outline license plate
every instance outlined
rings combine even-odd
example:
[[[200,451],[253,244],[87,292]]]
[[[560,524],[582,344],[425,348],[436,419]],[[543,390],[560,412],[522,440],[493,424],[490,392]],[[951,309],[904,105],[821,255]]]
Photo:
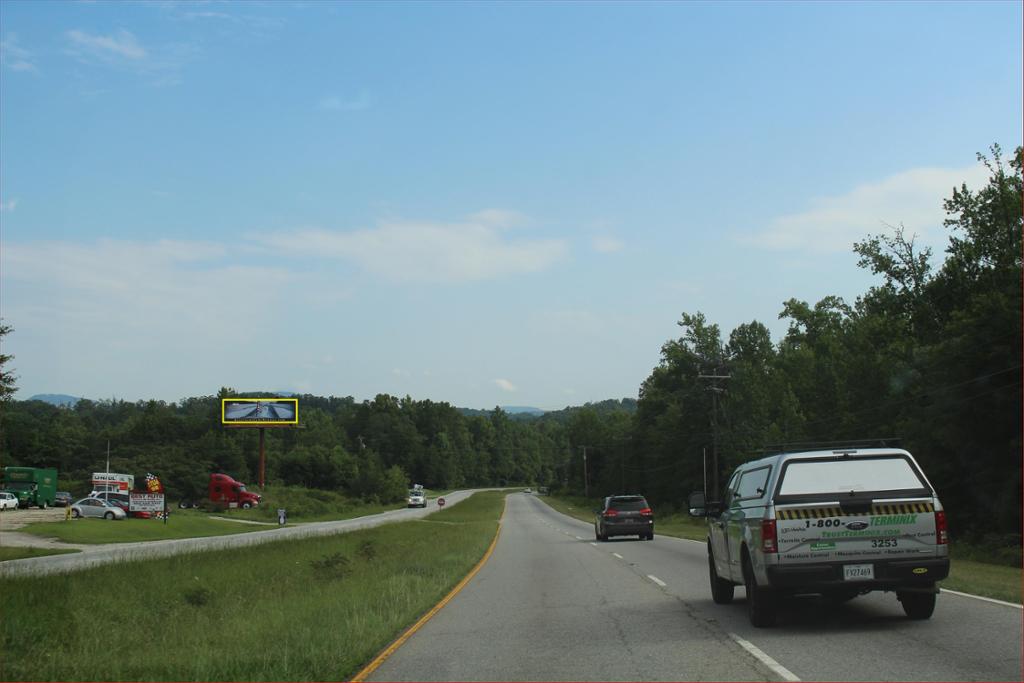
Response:
[[[844,580],[853,581],[866,580],[870,580],[874,579],[874,568],[873,564],[858,564],[856,565],[844,565]]]

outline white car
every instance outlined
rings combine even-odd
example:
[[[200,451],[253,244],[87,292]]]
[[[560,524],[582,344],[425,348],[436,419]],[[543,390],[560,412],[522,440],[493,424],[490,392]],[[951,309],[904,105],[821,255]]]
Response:
[[[114,504],[101,499],[91,497],[82,499],[73,504],[71,508],[73,517],[77,518],[84,517],[93,517],[111,520],[120,520],[124,519],[128,516],[123,509]]]
[[[423,490],[419,489],[410,490],[407,502],[407,507],[421,507],[425,508],[427,505],[427,501]]]
[[[9,492],[4,491],[0,493],[0,510],[9,509],[17,509],[19,505],[17,497]]]

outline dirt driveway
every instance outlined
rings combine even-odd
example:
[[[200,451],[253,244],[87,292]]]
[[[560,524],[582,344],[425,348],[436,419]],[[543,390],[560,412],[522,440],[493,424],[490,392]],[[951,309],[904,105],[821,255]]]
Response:
[[[74,544],[63,543],[51,538],[46,538],[14,531],[29,524],[41,522],[51,522],[65,520],[66,508],[50,508],[46,509],[30,508],[29,509],[7,510],[0,512],[0,546],[26,546],[50,548],[79,548],[84,547]]]
[[[65,518],[66,508],[49,508],[45,509],[33,508],[28,509],[6,510],[0,513],[0,532],[14,530],[33,523],[59,521]]]

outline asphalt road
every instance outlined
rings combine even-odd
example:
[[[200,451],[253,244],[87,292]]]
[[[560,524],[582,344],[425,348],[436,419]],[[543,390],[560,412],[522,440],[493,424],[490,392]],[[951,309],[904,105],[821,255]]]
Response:
[[[783,607],[777,627],[757,630],[747,620],[744,590],[738,587],[733,605],[715,606],[709,594],[705,548],[701,543],[659,536],[651,543],[624,538],[597,544],[591,526],[557,513],[532,495],[510,494],[500,536],[490,560],[466,587],[366,679],[376,681],[525,681],[789,680],[1022,681],[1022,609],[943,592],[932,620],[908,621],[893,593],[870,594],[836,607],[816,598],[795,598]]]
[[[98,545],[64,545],[80,549],[81,553],[48,556],[0,562],[0,577],[65,573],[113,562],[156,558],[182,553],[225,549],[285,540],[335,534],[418,518],[437,511],[436,499],[429,499],[427,508],[407,508],[346,520],[308,523],[232,535],[186,539]],[[447,506],[455,505],[472,494],[473,490],[453,492],[444,496]],[[4,539],[9,538],[11,534],[7,532]],[[17,545],[5,541],[4,545]]]

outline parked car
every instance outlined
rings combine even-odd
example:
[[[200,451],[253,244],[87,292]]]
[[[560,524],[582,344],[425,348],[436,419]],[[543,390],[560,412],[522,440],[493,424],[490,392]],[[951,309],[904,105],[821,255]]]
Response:
[[[607,541],[611,536],[638,535],[641,540],[654,540],[654,519],[653,512],[650,506],[642,495],[617,495],[604,498],[603,508],[595,510],[595,535],[598,541]]]
[[[407,501],[407,507],[421,507],[425,508],[427,505],[426,495],[422,489],[414,489],[409,491],[409,495]]]
[[[54,498],[54,506],[61,507],[66,507],[72,504],[73,498],[69,492],[61,491],[56,491]]]
[[[758,627],[773,625],[781,599],[794,594],[820,594],[837,603],[871,591],[893,591],[910,619],[927,619],[933,614],[938,590],[936,583],[948,576],[950,566],[946,515],[935,491],[909,452],[897,448],[846,449],[777,454],[746,463],[732,473],[721,501],[707,501],[702,491],[689,496],[690,515],[708,518],[707,546],[711,595],[716,604],[730,603],[736,585],[745,585],[750,623]]]
[[[524,493],[529,494],[533,493],[532,492],[532,488],[528,487],[524,489]]]
[[[73,517],[77,518],[84,517],[90,517],[101,518],[111,520],[118,520],[125,519],[127,514],[124,510],[112,503],[96,498],[84,498],[74,503],[71,507]]]
[[[0,510],[9,509],[17,509],[19,505],[17,496],[11,493],[4,491],[0,491]]]
[[[130,495],[125,493],[115,492],[101,492],[92,497],[104,500],[115,505],[123,510],[128,516],[137,518],[148,519],[152,517],[152,513],[141,511],[130,511]]]

